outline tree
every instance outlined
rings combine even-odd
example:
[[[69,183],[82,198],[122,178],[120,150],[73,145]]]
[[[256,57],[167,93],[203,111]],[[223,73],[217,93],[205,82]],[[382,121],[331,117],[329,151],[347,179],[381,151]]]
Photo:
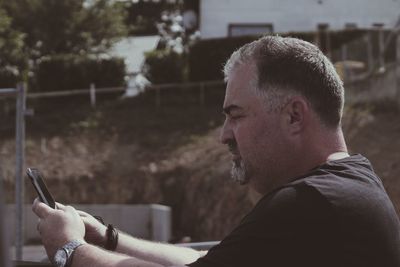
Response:
[[[111,1],[105,0],[70,0],[66,1],[54,0],[15,0],[11,1],[7,1],[4,6],[8,13],[13,18],[12,27],[25,34],[25,41],[30,59],[36,60],[44,56],[59,54],[96,54],[104,52],[117,40],[121,37],[125,35],[126,31],[124,24],[124,11]]]
[[[15,83],[20,79],[23,74],[19,69],[24,69],[24,66],[26,66],[26,59],[24,53],[22,52],[24,43],[23,40],[24,35],[20,32],[13,30],[11,26],[12,21],[5,11],[2,6],[2,1],[0,1],[0,87],[8,87],[15,86]]]
[[[138,0],[136,1],[126,1],[122,3],[127,11],[127,15],[125,21],[129,29],[130,35],[156,35],[158,31],[156,24],[160,22],[163,12],[175,9],[180,5],[173,1],[160,0],[156,1],[142,0]]]

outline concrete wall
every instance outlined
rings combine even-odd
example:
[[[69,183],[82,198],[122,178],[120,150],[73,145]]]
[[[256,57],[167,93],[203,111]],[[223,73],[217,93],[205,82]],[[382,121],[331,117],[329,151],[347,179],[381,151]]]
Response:
[[[169,207],[161,205],[72,205],[77,209],[85,211],[93,215],[97,215],[102,217],[106,223],[110,223],[119,229],[136,237],[163,242],[167,242],[171,236],[171,210]],[[26,205],[24,208],[25,224],[24,235],[25,241],[39,240],[39,236],[36,229],[37,222],[38,220],[36,216],[31,210],[31,205]],[[9,227],[9,231],[14,237],[15,229],[15,209],[14,205],[6,205],[5,210],[5,217],[6,223]]]
[[[355,82],[349,84],[345,84],[346,102],[350,103],[373,102],[382,102],[387,100],[392,101],[397,101],[400,105],[400,93],[397,89],[396,82],[396,64],[386,66],[384,73],[375,74],[361,81]]]
[[[374,23],[382,23],[387,27],[392,27],[395,23],[399,15],[400,5],[400,0],[292,0],[249,0],[245,1],[241,0],[200,0],[200,29],[202,38],[209,38],[224,37],[228,35],[228,28],[230,23],[235,23],[244,24],[248,23],[259,24],[272,23],[274,32],[301,31],[315,31],[319,23],[328,23],[330,29],[343,29],[346,23],[355,23],[360,28],[371,28]]]

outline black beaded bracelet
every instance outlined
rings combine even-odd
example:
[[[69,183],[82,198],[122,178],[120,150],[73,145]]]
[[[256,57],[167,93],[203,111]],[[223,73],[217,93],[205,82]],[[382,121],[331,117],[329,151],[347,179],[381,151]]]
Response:
[[[112,224],[108,224],[106,232],[107,239],[105,247],[106,249],[114,252],[118,244],[118,240],[119,234],[117,229],[113,227],[113,225]]]

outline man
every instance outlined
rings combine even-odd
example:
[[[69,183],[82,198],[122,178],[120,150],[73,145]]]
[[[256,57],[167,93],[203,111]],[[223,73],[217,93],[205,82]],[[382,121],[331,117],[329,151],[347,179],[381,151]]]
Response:
[[[221,142],[228,146],[232,154],[232,177],[242,184],[247,184],[262,197],[254,208],[230,234],[219,244],[206,253],[178,247],[139,240],[120,233],[118,239],[114,230],[103,226],[88,214],[60,205],[58,210],[52,210],[36,200],[32,209],[41,219],[38,228],[50,259],[60,255],[60,248],[72,241],[73,259],[68,261],[70,266],[182,266],[187,265],[193,267],[282,266],[400,266],[400,230],[399,221],[391,202],[368,160],[360,155],[349,156],[341,128],[341,121],[344,99],[343,86],[331,63],[315,46],[297,39],[268,36],[246,45],[234,53],[225,66],[227,89],[223,108],[226,118],[221,134]],[[117,252],[106,251],[98,247],[111,247]]]

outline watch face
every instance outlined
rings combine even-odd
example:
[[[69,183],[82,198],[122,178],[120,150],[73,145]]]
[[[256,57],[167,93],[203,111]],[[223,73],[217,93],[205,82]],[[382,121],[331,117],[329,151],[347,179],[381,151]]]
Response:
[[[54,257],[54,262],[56,267],[63,267],[66,265],[67,257],[68,259],[66,251],[62,248],[56,252],[56,253]]]

